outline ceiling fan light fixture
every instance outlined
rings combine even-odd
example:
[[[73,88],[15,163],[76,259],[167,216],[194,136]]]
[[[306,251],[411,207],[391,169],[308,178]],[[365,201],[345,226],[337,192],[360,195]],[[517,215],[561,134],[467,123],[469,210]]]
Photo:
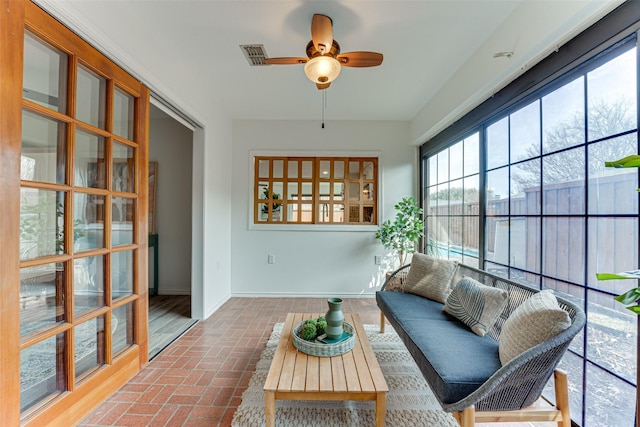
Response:
[[[304,69],[306,76],[313,82],[323,84],[330,83],[338,77],[341,69],[341,65],[339,61],[332,56],[324,55],[319,55],[306,62]]]

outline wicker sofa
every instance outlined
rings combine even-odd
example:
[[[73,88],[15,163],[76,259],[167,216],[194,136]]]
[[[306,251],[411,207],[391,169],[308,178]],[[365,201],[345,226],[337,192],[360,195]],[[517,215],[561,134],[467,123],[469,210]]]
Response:
[[[585,325],[585,315],[582,309],[568,300],[556,297],[557,305],[568,314],[566,328],[553,337],[525,350],[505,363],[501,362],[500,336],[507,319],[522,304],[539,291],[473,267],[456,264],[450,283],[451,290],[464,277],[473,279],[481,284],[502,290],[506,300],[496,320],[484,336],[478,336],[463,322],[443,311],[444,304],[402,289],[411,274],[411,264],[402,267],[391,274],[376,295],[377,303],[381,311],[380,328],[383,333],[386,317],[402,339],[444,410],[453,414],[462,427],[472,427],[478,422],[541,421],[556,421],[560,427],[571,427],[567,379],[566,373],[556,368],[572,340]],[[556,406],[535,404],[552,374],[555,378]]]

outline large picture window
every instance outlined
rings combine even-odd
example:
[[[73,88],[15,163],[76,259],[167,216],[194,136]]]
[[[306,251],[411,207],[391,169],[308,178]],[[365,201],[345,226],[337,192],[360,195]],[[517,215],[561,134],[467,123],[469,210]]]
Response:
[[[378,159],[371,157],[358,158],[354,157],[273,157],[262,156],[254,158],[254,197],[253,220],[254,224],[334,224],[357,225],[375,225],[377,221],[378,177]]]
[[[617,272],[636,268],[638,264],[638,169],[605,169],[604,162],[638,153],[638,56],[635,37],[615,46],[527,96],[504,112],[489,118],[467,132],[471,137],[452,141],[447,148],[435,150],[423,157],[423,192],[427,229],[424,250],[434,255],[473,265],[477,262],[484,269],[539,289],[550,289],[582,306],[587,314],[587,327],[573,342],[560,365],[569,375],[572,419],[582,426],[609,426],[632,427],[634,422],[636,383],[636,316],[612,298],[631,287],[627,281],[597,281],[595,272]],[[467,163],[474,157],[480,160],[480,174],[467,173]],[[480,227],[475,229],[468,221],[475,213]],[[471,243],[478,241],[476,259]],[[554,395],[550,384],[547,396]]]

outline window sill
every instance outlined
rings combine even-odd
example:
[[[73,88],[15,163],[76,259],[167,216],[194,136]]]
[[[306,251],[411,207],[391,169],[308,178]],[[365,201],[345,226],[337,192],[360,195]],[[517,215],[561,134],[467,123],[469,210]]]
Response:
[[[249,230],[254,231],[304,231],[321,232],[325,231],[336,232],[373,232],[377,231],[379,227],[376,225],[337,225],[329,224],[325,225],[317,224],[249,224]]]

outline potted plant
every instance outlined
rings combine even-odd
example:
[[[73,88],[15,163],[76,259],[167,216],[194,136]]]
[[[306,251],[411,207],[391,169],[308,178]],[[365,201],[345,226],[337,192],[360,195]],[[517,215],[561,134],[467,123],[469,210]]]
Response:
[[[640,286],[630,289],[630,290],[613,298],[625,305],[627,309],[638,315],[637,322],[636,354],[640,357]],[[597,280],[640,279],[640,269],[631,271],[627,271],[620,273],[596,273]],[[625,168],[640,167],[640,155],[631,155],[615,161],[609,162],[605,162],[605,167]],[[635,425],[640,427],[640,393],[636,389],[636,416]],[[640,385],[640,364],[638,359],[636,365],[637,374],[636,383]],[[636,191],[640,192],[640,188]]]
[[[385,221],[376,233],[375,237],[380,240],[385,249],[396,251],[399,258],[400,266],[405,265],[407,254],[415,250],[415,245],[420,238],[424,236],[423,209],[418,206],[415,198],[411,197],[405,197],[394,206],[397,211],[395,219]]]
[[[263,199],[269,200],[271,195],[271,200],[279,200],[280,194],[273,192],[270,193],[269,189],[266,186],[263,190]],[[277,205],[275,202],[272,206],[272,220],[279,220],[282,204],[278,203]],[[269,205],[265,203],[262,207],[262,217],[267,220],[269,213]]]

